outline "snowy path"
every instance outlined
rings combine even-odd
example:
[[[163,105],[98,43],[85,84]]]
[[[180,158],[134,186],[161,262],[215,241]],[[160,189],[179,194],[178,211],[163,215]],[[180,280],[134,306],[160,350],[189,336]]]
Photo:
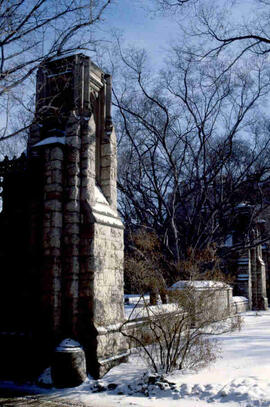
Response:
[[[222,347],[222,357],[215,363],[197,373],[175,373],[167,377],[169,381],[175,383],[174,387],[165,384],[163,390],[156,386],[145,387],[145,383],[142,379],[145,369],[137,359],[131,357],[129,362],[114,368],[100,381],[101,392],[91,392],[95,384],[91,379],[79,387],[71,389],[50,391],[50,395],[56,397],[64,397],[73,402],[82,402],[89,406],[95,403],[103,403],[111,407],[115,406],[172,407],[205,407],[209,405],[219,407],[270,407],[270,311],[260,312],[258,316],[253,312],[248,312],[245,316],[245,323],[241,331],[217,337]],[[117,388],[108,391],[108,386]],[[146,389],[149,393],[148,397],[144,394]]]

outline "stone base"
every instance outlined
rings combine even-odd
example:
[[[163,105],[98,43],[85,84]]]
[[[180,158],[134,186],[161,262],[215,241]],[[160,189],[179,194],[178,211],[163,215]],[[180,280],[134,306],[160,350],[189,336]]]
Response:
[[[125,363],[128,361],[128,357],[130,353],[129,349],[127,352],[110,357],[112,358],[102,359],[104,360],[100,359],[98,362],[99,366],[99,378],[101,378],[112,368],[120,364],[121,363]]]
[[[125,337],[119,330],[122,325],[121,323],[107,326],[100,326],[96,328],[98,333],[97,338],[97,367],[98,372],[97,373],[98,377],[102,377],[113,367],[121,363],[126,362],[130,352],[128,343]]]

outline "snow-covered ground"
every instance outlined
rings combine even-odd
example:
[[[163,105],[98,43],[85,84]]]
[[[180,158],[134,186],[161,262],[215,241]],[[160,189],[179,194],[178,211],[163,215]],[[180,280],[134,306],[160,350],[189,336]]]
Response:
[[[270,310],[265,312],[248,312],[244,317],[244,325],[241,331],[223,335],[217,338],[222,347],[222,356],[218,361],[206,368],[196,373],[192,372],[175,373],[164,378],[152,377],[145,373],[146,369],[135,356],[131,356],[129,362],[113,368],[101,381],[88,380],[80,386],[76,388],[61,390],[49,390],[50,396],[61,397],[66,397],[74,401],[80,401],[90,405],[92,403],[111,406],[178,407],[204,407],[208,406],[241,407],[270,406]]]

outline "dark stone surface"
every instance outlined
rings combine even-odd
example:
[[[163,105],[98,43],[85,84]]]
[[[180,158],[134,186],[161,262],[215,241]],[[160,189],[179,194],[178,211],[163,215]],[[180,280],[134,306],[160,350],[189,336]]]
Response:
[[[86,369],[85,352],[80,348],[74,348],[73,350],[61,351],[55,351],[53,358],[52,364],[52,368],[51,373],[54,386],[60,388],[71,387],[75,387],[81,384],[87,378]]]

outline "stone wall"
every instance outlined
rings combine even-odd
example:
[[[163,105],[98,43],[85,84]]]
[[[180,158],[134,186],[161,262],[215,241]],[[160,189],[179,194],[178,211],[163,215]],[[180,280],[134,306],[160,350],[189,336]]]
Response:
[[[46,349],[47,355],[61,341],[67,337],[79,341],[86,351],[87,370],[96,377],[104,374],[111,365],[125,359],[128,353],[127,346],[121,334],[112,328],[116,324],[121,324],[124,320],[123,297],[123,225],[117,213],[117,194],[116,190],[117,164],[116,138],[111,119],[111,79],[92,63],[89,57],[80,54],[49,62],[40,67],[37,77],[37,87],[36,116],[29,135],[28,146],[28,167],[34,169],[34,163],[40,163],[36,172],[41,192],[28,200],[26,217],[31,225],[26,241],[26,268],[32,263],[33,273],[38,276],[38,284],[25,293],[28,298],[34,298],[34,291],[40,295],[33,305],[37,311],[36,321],[31,322],[29,328],[33,335]],[[34,186],[32,170],[27,179],[28,190]],[[39,237],[37,245],[34,241]],[[19,208],[19,201],[15,206]]]

